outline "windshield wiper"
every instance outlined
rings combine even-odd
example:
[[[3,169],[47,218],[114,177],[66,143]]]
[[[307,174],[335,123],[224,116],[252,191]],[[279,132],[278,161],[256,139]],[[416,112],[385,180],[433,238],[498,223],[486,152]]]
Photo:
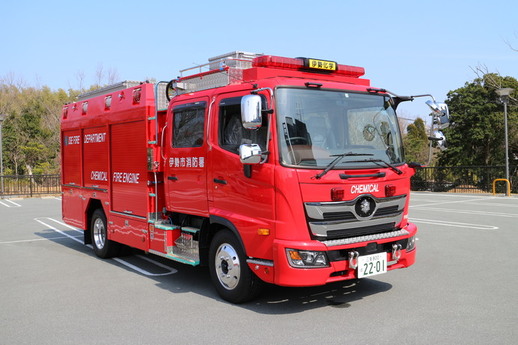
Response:
[[[396,167],[385,161],[381,159],[364,159],[366,160],[349,161],[346,163],[360,163],[369,162],[374,163],[380,166],[388,167],[399,175],[403,174],[403,171],[402,171]],[[382,163],[385,165],[379,164],[377,163]]]
[[[332,155],[329,157],[336,157],[334,160],[330,162],[322,172],[314,176],[316,179],[320,179],[332,169],[340,162],[342,158],[346,157],[355,156],[373,156],[373,154],[347,152],[347,153]]]

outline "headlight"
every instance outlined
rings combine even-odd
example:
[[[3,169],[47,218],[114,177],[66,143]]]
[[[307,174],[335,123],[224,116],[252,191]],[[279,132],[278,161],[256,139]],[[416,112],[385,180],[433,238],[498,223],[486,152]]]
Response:
[[[416,236],[413,236],[408,239],[406,250],[408,252],[414,250],[416,246]]]
[[[328,263],[327,258],[325,252],[317,251],[313,251],[290,249],[286,249],[287,257],[289,262],[292,267],[301,268],[311,268],[328,267]]]

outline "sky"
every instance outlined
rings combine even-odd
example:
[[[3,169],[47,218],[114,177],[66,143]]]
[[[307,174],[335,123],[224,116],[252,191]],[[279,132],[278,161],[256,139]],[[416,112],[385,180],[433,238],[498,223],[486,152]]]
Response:
[[[206,63],[208,58],[237,50],[289,57],[312,57],[336,61],[341,64],[364,67],[373,87],[384,88],[401,95],[433,94],[437,101],[444,101],[449,91],[462,87],[477,77],[473,70],[479,67],[518,79],[518,50],[518,28],[518,0],[495,0],[488,2],[458,0],[436,1],[293,0],[223,1],[134,0],[42,1],[6,0],[0,7],[0,23],[4,33],[0,41],[0,80],[9,80],[36,87],[47,86],[54,90],[87,87],[95,83],[101,70],[105,76],[115,74],[119,80],[169,80],[179,76],[179,70]],[[429,112],[424,99],[416,99],[413,103],[401,105],[400,116],[410,118],[427,117]]]

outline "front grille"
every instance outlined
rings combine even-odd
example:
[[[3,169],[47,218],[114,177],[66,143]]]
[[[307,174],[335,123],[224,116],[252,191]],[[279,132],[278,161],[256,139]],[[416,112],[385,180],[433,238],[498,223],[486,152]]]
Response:
[[[403,210],[398,210],[398,206],[397,205],[395,206],[388,207],[382,208],[380,208],[375,212],[374,217],[381,216],[386,216],[394,214],[396,214],[399,212],[403,212]]]
[[[351,201],[331,202],[311,202],[305,203],[305,207],[308,225],[314,238],[322,240],[326,240],[355,237],[394,231],[396,225],[402,221],[403,214],[407,196],[405,195],[383,198],[377,198],[369,196],[375,203],[375,209],[371,216],[364,217],[357,213],[357,205],[365,195],[363,195]]]
[[[387,224],[383,224],[371,226],[363,227],[358,227],[350,229],[334,230],[328,231],[326,239],[331,239],[348,238],[368,235],[372,234],[376,234],[386,232],[393,231],[396,223],[389,223]]]
[[[323,213],[323,219],[326,220],[352,220],[356,219],[353,213],[351,212],[325,212],[327,213]]]

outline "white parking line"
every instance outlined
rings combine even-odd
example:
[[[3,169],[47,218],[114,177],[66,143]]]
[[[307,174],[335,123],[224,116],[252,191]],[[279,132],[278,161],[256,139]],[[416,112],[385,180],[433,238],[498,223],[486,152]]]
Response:
[[[34,220],[43,225],[58,233],[71,239],[82,244],[83,244],[83,241],[74,236],[72,236],[60,230],[53,226],[48,224],[40,219],[44,219],[56,222],[57,223],[62,224],[64,224],[60,222],[51,218],[44,217],[46,218],[35,218]],[[73,230],[78,231],[78,229],[77,228],[73,228],[65,224],[65,225]]]
[[[6,244],[21,243],[28,242],[41,241],[54,240],[68,238],[64,236],[59,236],[61,237],[42,238],[39,238],[23,240],[8,241],[0,242],[0,244]]]
[[[1,199],[4,201],[0,201],[0,205],[1,204],[6,207],[10,208],[11,207],[21,207],[21,205],[9,199]]]
[[[411,208],[416,208],[432,206],[449,204],[460,203],[466,203],[473,202],[481,200],[488,200],[488,197],[483,197],[485,198],[473,198],[466,200],[445,201],[439,202],[435,202],[426,204],[418,205],[412,205],[412,201],[410,207]],[[489,198],[492,199],[494,198]]]
[[[136,266],[122,259],[118,258],[113,258],[113,260],[142,274],[148,276],[164,276],[173,274],[178,272],[177,270],[161,263],[145,257],[139,255],[137,256],[141,258],[155,265],[155,266],[163,268],[168,271],[164,273],[152,273]],[[42,219],[48,220],[62,225],[67,227],[71,229],[82,233],[83,231],[67,224],[59,221],[52,218],[35,218],[34,220],[47,227],[73,240],[83,244],[83,240],[77,238],[59,230],[56,228],[41,220]],[[89,244],[88,247],[93,248]]]
[[[164,276],[173,274],[177,272],[177,270],[166,265],[164,265],[151,259],[147,258],[145,259],[148,261],[159,267],[165,268],[169,271],[168,272],[162,273],[152,273],[138,267],[122,259],[116,257],[112,259],[138,272],[147,276]],[[145,258],[141,256],[137,257],[143,258]]]
[[[454,227],[474,229],[483,230],[496,230],[500,227],[477,224],[475,224],[456,222],[442,221],[438,220],[422,219],[410,217],[411,222],[420,223],[436,225],[448,227]]]
[[[518,208],[518,202],[517,204],[513,204],[509,203],[510,204],[498,203],[486,203],[476,202],[475,205],[480,206],[500,207],[507,207],[514,208]]]
[[[494,212],[486,211],[464,210],[454,209],[429,207],[425,209],[431,211],[436,211],[448,213],[463,214],[477,215],[488,216],[502,217],[513,218],[518,218],[518,214],[516,213],[510,213]]]

